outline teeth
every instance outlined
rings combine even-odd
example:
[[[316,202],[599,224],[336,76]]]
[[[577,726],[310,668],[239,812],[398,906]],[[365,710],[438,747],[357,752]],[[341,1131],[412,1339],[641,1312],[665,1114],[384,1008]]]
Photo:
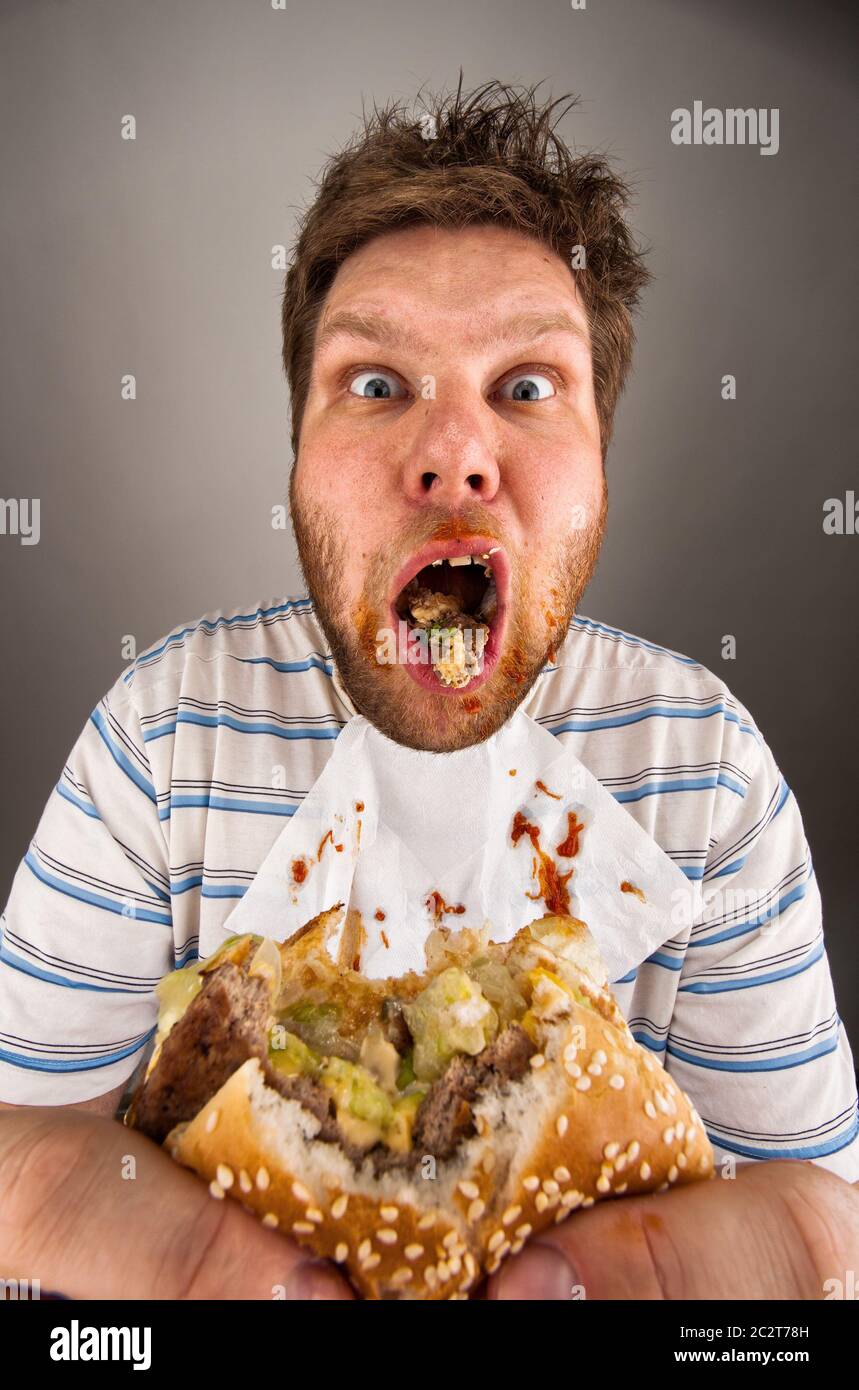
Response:
[[[437,559],[430,563],[435,567],[439,566],[443,564],[443,559]]]
[[[453,557],[449,557],[448,562],[451,566],[463,566],[471,564],[472,557],[468,554],[463,556]]]

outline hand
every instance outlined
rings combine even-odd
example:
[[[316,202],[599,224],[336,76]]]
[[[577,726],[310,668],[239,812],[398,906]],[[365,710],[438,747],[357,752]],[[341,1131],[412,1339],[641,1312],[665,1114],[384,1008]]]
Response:
[[[577,1285],[587,1299],[665,1300],[694,1299],[823,1299],[827,1278],[845,1279],[848,1270],[859,1264],[859,1190],[811,1162],[773,1161],[740,1166],[734,1179],[718,1178],[651,1195],[602,1202],[541,1234],[491,1278],[485,1297],[511,1299],[571,1299]]]
[[[313,1259],[290,1240],[265,1228],[234,1200],[214,1201],[204,1183],[146,1137],[109,1119],[55,1107],[27,1107],[0,1113],[0,1278],[39,1279],[44,1291],[59,1291],[73,1298],[165,1299],[271,1299],[283,1287],[287,1299],[349,1299],[354,1295],[333,1265]],[[136,1177],[122,1177],[127,1155],[136,1160]]]

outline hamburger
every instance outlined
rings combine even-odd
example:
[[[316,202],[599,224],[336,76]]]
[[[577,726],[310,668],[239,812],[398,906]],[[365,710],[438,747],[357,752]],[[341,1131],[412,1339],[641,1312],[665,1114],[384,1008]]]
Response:
[[[207,1180],[213,1197],[234,1199],[313,1253],[339,1263],[359,1294],[372,1299],[463,1299],[539,1231],[602,1199],[651,1192],[713,1176],[713,1152],[691,1100],[633,1037],[610,991],[600,954],[584,922],[551,914],[524,927],[507,944],[490,941],[489,930],[435,928],[427,938],[425,972],[372,980],[359,972],[361,922],[337,904],[281,943],[251,935],[230,938],[210,957],[169,975],[157,986],[160,1008],[154,1051],[126,1119]]]

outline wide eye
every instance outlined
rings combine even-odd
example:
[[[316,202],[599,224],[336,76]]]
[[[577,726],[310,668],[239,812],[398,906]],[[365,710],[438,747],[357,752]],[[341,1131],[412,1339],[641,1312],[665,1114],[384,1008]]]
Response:
[[[502,398],[519,402],[529,402],[546,399],[555,395],[555,385],[547,376],[533,373],[511,377],[498,389]]]
[[[403,397],[406,393],[398,379],[391,374],[378,371],[364,371],[352,378],[349,384],[350,393],[368,399],[391,399]]]

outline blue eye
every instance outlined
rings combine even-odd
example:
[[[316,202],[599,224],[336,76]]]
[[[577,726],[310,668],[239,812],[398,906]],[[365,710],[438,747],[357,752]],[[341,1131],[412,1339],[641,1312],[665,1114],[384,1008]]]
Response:
[[[368,371],[357,374],[351,381],[348,387],[351,393],[367,399],[390,399],[402,397],[405,393],[402,387],[396,378],[390,374],[376,371]]]
[[[555,395],[555,388],[553,383],[546,375],[532,374],[510,378],[500,389],[500,393],[504,399],[522,402],[528,402],[546,399]]]

